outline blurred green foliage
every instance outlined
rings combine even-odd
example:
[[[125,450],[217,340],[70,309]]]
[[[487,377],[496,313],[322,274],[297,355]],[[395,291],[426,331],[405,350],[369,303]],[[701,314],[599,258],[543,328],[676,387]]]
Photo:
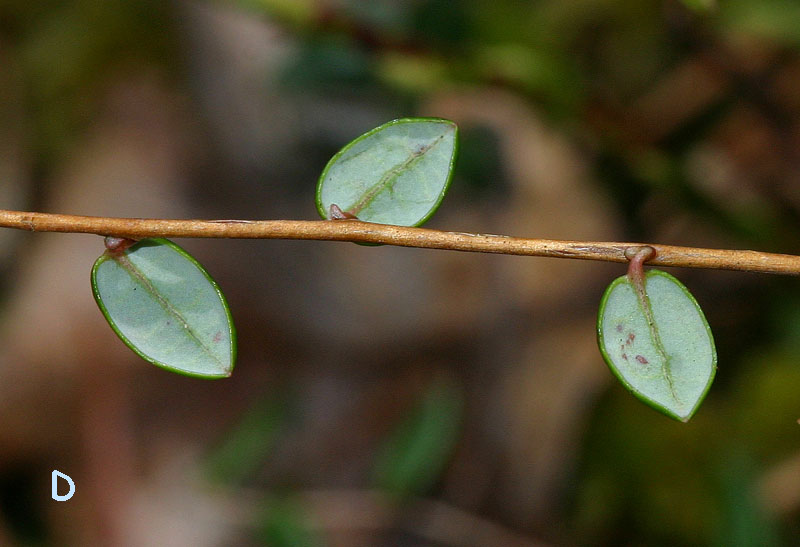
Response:
[[[766,547],[781,545],[775,524],[761,505],[756,487],[757,474],[752,461],[748,456],[732,453],[719,466],[719,479],[723,512],[716,529],[713,545],[720,546],[742,547],[757,545]]]
[[[257,476],[258,472],[268,460],[272,446],[280,436],[282,429],[286,426],[288,407],[288,402],[284,396],[270,394],[251,407],[225,435],[216,448],[207,455],[205,465],[207,476],[212,482],[234,487]]]
[[[312,529],[306,519],[303,504],[289,496],[282,498],[275,497],[266,502],[256,524],[258,529],[256,537],[262,544],[271,547],[315,547],[324,545],[323,541]]]
[[[396,496],[421,495],[429,492],[438,480],[451,457],[458,440],[464,403],[461,391],[451,380],[441,378],[434,381],[425,391],[417,404],[384,442],[377,453],[374,470],[374,482],[381,489]]]
[[[735,29],[744,31],[763,38],[781,43],[793,48],[800,47],[800,4],[791,0],[728,0],[720,2],[719,14],[722,23]]]
[[[68,150],[74,134],[84,128],[98,105],[103,85],[108,84],[114,75],[135,66],[151,66],[174,67],[175,37],[169,4],[155,0],[113,0],[98,2],[92,0],[44,1],[32,3],[21,0],[8,0],[0,4],[0,34],[12,52],[12,68],[17,70],[24,85],[26,107],[34,132],[30,142],[35,148],[37,165],[45,168]]]

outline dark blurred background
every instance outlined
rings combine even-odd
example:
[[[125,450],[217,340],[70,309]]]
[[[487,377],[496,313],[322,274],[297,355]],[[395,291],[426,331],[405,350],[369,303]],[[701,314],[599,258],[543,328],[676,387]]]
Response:
[[[239,333],[240,356],[232,379],[206,382],[170,374],[139,359],[113,336],[90,296],[89,269],[104,247],[97,236],[0,232],[0,545],[269,546],[796,545],[800,530],[800,287],[796,278],[671,268],[702,304],[719,346],[719,371],[706,401],[689,424],[678,424],[641,404],[613,380],[595,345],[596,308],[605,285],[625,271],[622,265],[313,242],[178,240],[204,264],[226,292]],[[451,192],[428,226],[442,229],[564,239],[622,240],[798,253],[800,237],[800,4],[790,0],[491,0],[243,0],[222,2],[139,0],[4,0],[0,5],[0,207],[92,215],[189,218],[315,218],[315,178],[333,153],[359,134],[393,118],[418,115],[450,118],[461,127],[461,151]],[[50,500],[50,473],[54,468],[74,478],[77,493],[68,503]]]

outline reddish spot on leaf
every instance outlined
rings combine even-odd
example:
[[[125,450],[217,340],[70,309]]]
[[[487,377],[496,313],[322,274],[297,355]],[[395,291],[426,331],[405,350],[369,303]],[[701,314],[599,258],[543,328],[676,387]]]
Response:
[[[643,356],[641,355],[637,355],[635,358],[639,363],[644,364],[648,364],[648,360]]]
[[[214,343],[218,343],[220,342],[222,338],[222,334],[221,331],[217,331],[214,336],[212,340]]]
[[[626,341],[626,345],[631,345],[635,339],[635,335],[632,331],[631,333],[629,333]]]
[[[617,332],[622,332],[623,328],[623,326],[620,322],[620,324],[617,324],[616,329]]]
[[[626,353],[622,353],[622,355],[621,355],[623,359],[627,361],[628,359],[628,358]]]

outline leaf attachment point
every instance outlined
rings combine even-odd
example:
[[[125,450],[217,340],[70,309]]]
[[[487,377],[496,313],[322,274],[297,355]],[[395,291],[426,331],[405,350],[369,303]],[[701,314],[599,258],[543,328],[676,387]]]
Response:
[[[437,209],[447,190],[452,175],[457,149],[457,126],[451,121],[435,118],[405,118],[389,122],[366,133],[348,144],[333,156],[323,171],[317,186],[316,202],[320,216],[324,219],[357,218],[362,221],[403,226],[418,226],[425,222]]]
[[[236,349],[235,330],[227,304],[217,284],[194,258],[176,244],[166,239],[147,239],[137,242],[115,238],[106,238],[107,249],[94,264],[91,276],[93,293],[100,309],[116,334],[135,352],[149,362],[174,372],[204,378],[220,378],[230,376],[235,361]]]
[[[630,249],[626,255],[631,260],[628,275],[617,278],[609,286],[602,297],[598,319],[598,341],[601,352],[611,370],[629,391],[649,405],[671,417],[684,422],[688,421],[702,402],[713,380],[717,358],[712,334],[701,309],[686,287],[670,274],[654,269],[644,272],[643,263],[653,258],[656,252],[650,247]]]

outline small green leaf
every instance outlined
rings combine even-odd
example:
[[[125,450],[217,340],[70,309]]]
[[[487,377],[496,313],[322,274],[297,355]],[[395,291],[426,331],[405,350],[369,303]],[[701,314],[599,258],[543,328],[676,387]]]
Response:
[[[405,118],[389,122],[364,134],[347,145],[330,160],[319,179],[316,198],[318,210],[323,219],[331,219],[331,206],[335,205],[343,212],[364,221],[404,226],[418,226],[425,222],[437,209],[447,190],[453,170],[457,148],[457,126],[451,121],[434,118]]]
[[[603,295],[598,318],[598,341],[601,352],[608,366],[628,390],[646,403],[669,416],[684,422],[689,420],[705,397],[715,374],[717,357],[711,331],[699,305],[683,284],[668,273],[650,269],[645,276],[645,287],[641,299],[629,277],[623,276],[613,281]]]
[[[158,366],[183,374],[207,378],[229,377],[235,362],[236,348],[235,331],[229,309],[218,286],[197,261],[176,244],[165,239],[145,239],[126,248],[108,249],[94,264],[91,277],[94,296],[107,321],[123,342],[144,359]]]

